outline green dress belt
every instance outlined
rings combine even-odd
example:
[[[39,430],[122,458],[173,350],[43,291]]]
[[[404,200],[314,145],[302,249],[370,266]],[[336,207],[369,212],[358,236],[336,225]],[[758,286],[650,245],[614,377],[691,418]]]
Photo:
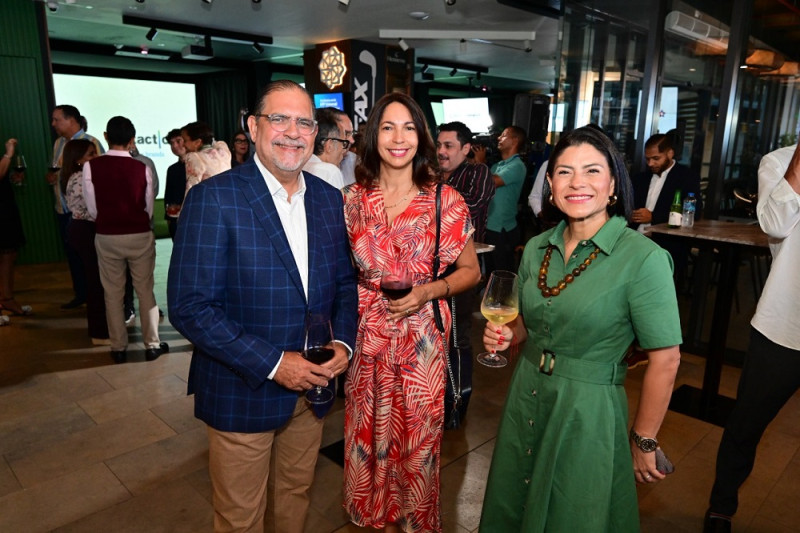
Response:
[[[539,372],[549,376],[554,375],[569,379],[588,383],[604,385],[623,385],[625,380],[627,371],[627,363],[614,363],[587,361],[558,354],[548,350],[543,350],[538,361]],[[535,365],[537,351],[529,351],[525,356]]]

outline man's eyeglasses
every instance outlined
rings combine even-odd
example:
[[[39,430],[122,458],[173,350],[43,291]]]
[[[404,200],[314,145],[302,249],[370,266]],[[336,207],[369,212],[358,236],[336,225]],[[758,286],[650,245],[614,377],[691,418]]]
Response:
[[[350,145],[350,141],[346,139],[335,138],[331,137],[327,137],[322,139],[323,143],[326,140],[331,140],[340,142],[343,146],[343,149],[347,150],[348,149]]]
[[[278,132],[284,132],[288,130],[292,121],[295,122],[298,132],[303,135],[308,135],[314,133],[317,127],[317,121],[312,119],[304,118],[295,118],[280,114],[269,114],[269,115],[257,113],[253,115],[257,118],[262,117],[266,119],[274,130]]]

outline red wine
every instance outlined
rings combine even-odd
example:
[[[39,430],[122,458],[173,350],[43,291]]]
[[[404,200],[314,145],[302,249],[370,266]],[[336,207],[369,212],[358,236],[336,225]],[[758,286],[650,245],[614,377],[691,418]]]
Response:
[[[381,284],[381,290],[389,299],[396,300],[408,295],[411,291],[412,287],[401,281],[383,281]]]
[[[333,358],[335,354],[332,348],[321,347],[319,348],[314,348],[308,349],[304,351],[304,357],[309,361],[315,364],[321,364],[328,361]]]

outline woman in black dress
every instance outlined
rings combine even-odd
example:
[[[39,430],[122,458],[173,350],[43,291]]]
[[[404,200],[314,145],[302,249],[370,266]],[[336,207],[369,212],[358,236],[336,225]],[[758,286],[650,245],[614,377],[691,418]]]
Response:
[[[22,306],[15,300],[13,288],[14,274],[14,265],[19,248],[26,244],[20,217],[15,198],[14,187],[11,182],[20,183],[24,176],[20,172],[10,171],[16,148],[17,140],[12,138],[5,141],[5,151],[0,163],[0,314],[6,310],[13,315],[29,315],[33,313],[29,306]],[[7,319],[0,319],[0,325],[7,323]]]

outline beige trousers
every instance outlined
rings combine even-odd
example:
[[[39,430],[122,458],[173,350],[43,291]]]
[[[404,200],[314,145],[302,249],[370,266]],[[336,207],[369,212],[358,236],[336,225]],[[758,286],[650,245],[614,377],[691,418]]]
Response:
[[[123,306],[126,278],[126,269],[130,268],[134,289],[139,300],[139,315],[145,348],[158,348],[160,343],[158,329],[159,313],[154,294],[155,242],[153,233],[149,231],[144,233],[117,235],[96,235],[95,240],[100,276],[103,287],[111,350],[126,350],[128,343],[128,336],[125,321]]]
[[[277,533],[302,533],[310,501],[308,493],[311,486],[322,437],[323,420],[317,418],[309,408],[304,396],[299,397],[293,416],[289,422],[279,430],[261,433],[239,433],[218,431],[208,426],[209,450],[209,472],[213,486],[214,532],[261,533],[268,530]],[[271,493],[270,502],[271,512],[267,513],[267,491],[268,479]]]

